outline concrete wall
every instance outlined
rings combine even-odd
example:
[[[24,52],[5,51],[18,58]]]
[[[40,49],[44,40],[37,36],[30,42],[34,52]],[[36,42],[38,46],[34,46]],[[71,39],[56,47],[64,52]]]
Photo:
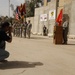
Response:
[[[49,36],[51,34],[53,34],[53,28],[55,24],[55,20],[49,20],[49,11],[52,10],[56,10],[56,0],[52,0],[49,4],[48,2],[48,6],[40,7],[41,8],[36,8],[35,11],[34,24],[34,33],[39,34],[43,34],[43,27],[45,24],[48,29],[49,34],[48,32]],[[41,22],[40,19],[40,15],[42,14],[47,14],[48,15],[47,20],[48,21]]]
[[[71,6],[71,10],[70,14],[71,12],[70,17],[70,27],[69,25],[70,33],[69,31],[70,36],[71,36],[75,37],[75,0],[72,0]]]
[[[62,6],[69,4],[73,1],[71,0],[59,0],[59,7]]]
[[[47,0],[44,0],[44,6],[47,6]]]

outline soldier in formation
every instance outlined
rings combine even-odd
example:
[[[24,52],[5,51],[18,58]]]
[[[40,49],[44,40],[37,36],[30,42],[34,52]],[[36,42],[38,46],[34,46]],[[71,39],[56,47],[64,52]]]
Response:
[[[21,22],[17,23],[19,22],[13,24],[13,36],[22,37],[24,36],[25,39],[27,34],[29,39],[31,34],[32,24],[30,23],[30,19],[27,24],[26,20],[23,24],[22,22],[20,23]]]

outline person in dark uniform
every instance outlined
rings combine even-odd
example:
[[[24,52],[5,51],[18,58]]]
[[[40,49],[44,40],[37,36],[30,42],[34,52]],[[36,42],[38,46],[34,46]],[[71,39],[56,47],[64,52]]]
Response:
[[[11,41],[12,43],[12,36],[11,31],[12,33],[12,27],[9,26],[11,25],[7,22],[4,22],[1,27],[0,32],[0,62],[6,62],[8,60],[4,60],[9,57],[9,52],[5,50],[6,46],[6,41],[10,43]]]
[[[68,30],[68,27],[69,23],[67,19],[64,19],[63,24],[63,44],[67,44],[68,39],[67,41]]]
[[[29,39],[31,34],[32,24],[30,22],[30,20],[28,21],[27,30],[28,37]]]
[[[24,24],[24,35],[25,39],[26,37],[27,25],[28,25],[26,21]]]
[[[45,25],[44,24],[43,31],[43,35],[46,36],[47,35],[46,31],[47,33],[47,29]]]
[[[23,28],[23,24],[22,22],[20,26],[19,24],[20,30],[20,35],[22,38]]]

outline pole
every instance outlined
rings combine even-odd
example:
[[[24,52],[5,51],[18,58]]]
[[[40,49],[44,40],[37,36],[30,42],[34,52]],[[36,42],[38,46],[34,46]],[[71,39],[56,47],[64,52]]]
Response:
[[[56,1],[56,15],[55,20],[57,18],[57,14],[58,10],[59,1],[57,0]]]
[[[10,0],[9,1],[9,19],[10,17]]]
[[[25,12],[26,10],[26,0],[25,1]],[[24,16],[25,16],[25,23],[26,21],[26,12]]]

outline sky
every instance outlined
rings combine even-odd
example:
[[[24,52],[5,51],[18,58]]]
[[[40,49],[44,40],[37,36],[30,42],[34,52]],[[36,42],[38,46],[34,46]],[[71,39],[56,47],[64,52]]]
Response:
[[[9,16],[9,0],[0,0],[0,16]],[[22,2],[23,4],[25,0],[10,0],[10,4],[13,4],[14,5],[14,9],[15,9],[17,5],[21,5]],[[10,7],[10,16],[13,16],[13,13]]]

